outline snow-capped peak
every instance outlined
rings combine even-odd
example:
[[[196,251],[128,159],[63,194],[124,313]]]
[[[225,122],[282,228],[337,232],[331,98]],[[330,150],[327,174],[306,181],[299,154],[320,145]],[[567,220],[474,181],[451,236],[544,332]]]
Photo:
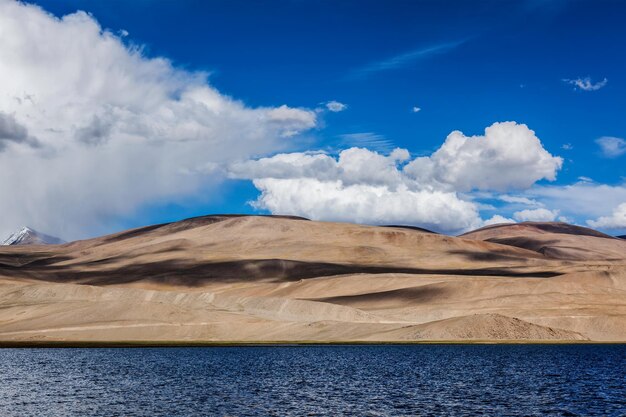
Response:
[[[66,243],[58,238],[41,233],[29,227],[24,227],[17,232],[10,235],[7,239],[2,242],[2,245],[36,245],[59,244]]]

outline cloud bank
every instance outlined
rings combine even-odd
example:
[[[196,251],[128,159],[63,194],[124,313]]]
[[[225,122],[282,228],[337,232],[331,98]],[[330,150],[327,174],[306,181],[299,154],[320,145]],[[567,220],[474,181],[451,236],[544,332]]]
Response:
[[[81,11],[58,18],[37,7],[7,0],[0,0],[0,157],[0,233],[5,234],[24,223],[70,239],[103,231],[112,219],[129,214],[146,204],[193,194],[215,181],[204,174],[207,164],[245,158],[289,148],[290,138],[317,126],[315,111],[285,106],[250,108],[243,103],[222,94],[208,83],[206,74],[177,69],[167,59],[146,57],[140,47],[126,44],[119,36],[102,28],[92,16]]]
[[[387,156],[364,148],[351,148],[343,151],[336,157],[320,153],[302,153],[280,154],[271,157],[231,164],[228,169],[231,178],[251,179],[261,194],[254,203],[255,207],[276,213],[300,215],[318,220],[351,221],[374,224],[389,223],[415,224],[446,232],[457,232],[480,226],[483,222],[479,215],[477,204],[458,194],[462,191],[528,188],[541,179],[553,180],[562,163],[561,158],[550,155],[543,147],[534,133],[524,125],[511,122],[494,124],[486,129],[484,135],[468,137],[457,131],[451,133],[440,148],[429,157],[419,157],[411,160],[408,150],[396,149]]]

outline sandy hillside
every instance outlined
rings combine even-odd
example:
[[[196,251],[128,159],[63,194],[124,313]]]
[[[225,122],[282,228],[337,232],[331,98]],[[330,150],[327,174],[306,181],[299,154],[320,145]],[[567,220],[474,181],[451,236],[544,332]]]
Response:
[[[167,224],[151,226],[89,240],[60,245],[0,247],[0,341],[404,341],[449,340],[571,340],[626,341],[626,242],[594,231],[560,223],[529,223],[488,227],[456,238],[413,228],[315,222],[293,217],[229,216],[208,216]]]
[[[545,255],[549,258],[579,260],[618,260],[623,259],[626,252],[626,240],[610,236],[592,229],[559,222],[525,222],[517,224],[505,224],[489,226],[463,235],[461,237],[513,246],[532,250]]]

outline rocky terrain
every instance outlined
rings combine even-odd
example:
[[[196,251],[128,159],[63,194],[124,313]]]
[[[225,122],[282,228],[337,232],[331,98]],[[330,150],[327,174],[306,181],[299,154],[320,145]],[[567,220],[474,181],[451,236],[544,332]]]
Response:
[[[626,241],[588,229],[561,223],[525,223],[490,226],[455,238],[418,229],[398,226],[380,227],[311,221],[294,217],[224,215],[194,218],[173,223],[145,227],[98,238],[57,245],[0,246],[0,341],[45,342],[65,341],[102,342],[209,342],[474,341],[626,341]]]

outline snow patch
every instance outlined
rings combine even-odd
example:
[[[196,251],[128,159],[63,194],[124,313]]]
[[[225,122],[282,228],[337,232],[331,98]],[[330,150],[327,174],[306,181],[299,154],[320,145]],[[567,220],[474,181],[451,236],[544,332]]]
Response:
[[[1,245],[34,245],[61,244],[66,242],[58,238],[41,233],[29,227],[24,227],[20,230],[12,234],[6,239],[3,241]]]

